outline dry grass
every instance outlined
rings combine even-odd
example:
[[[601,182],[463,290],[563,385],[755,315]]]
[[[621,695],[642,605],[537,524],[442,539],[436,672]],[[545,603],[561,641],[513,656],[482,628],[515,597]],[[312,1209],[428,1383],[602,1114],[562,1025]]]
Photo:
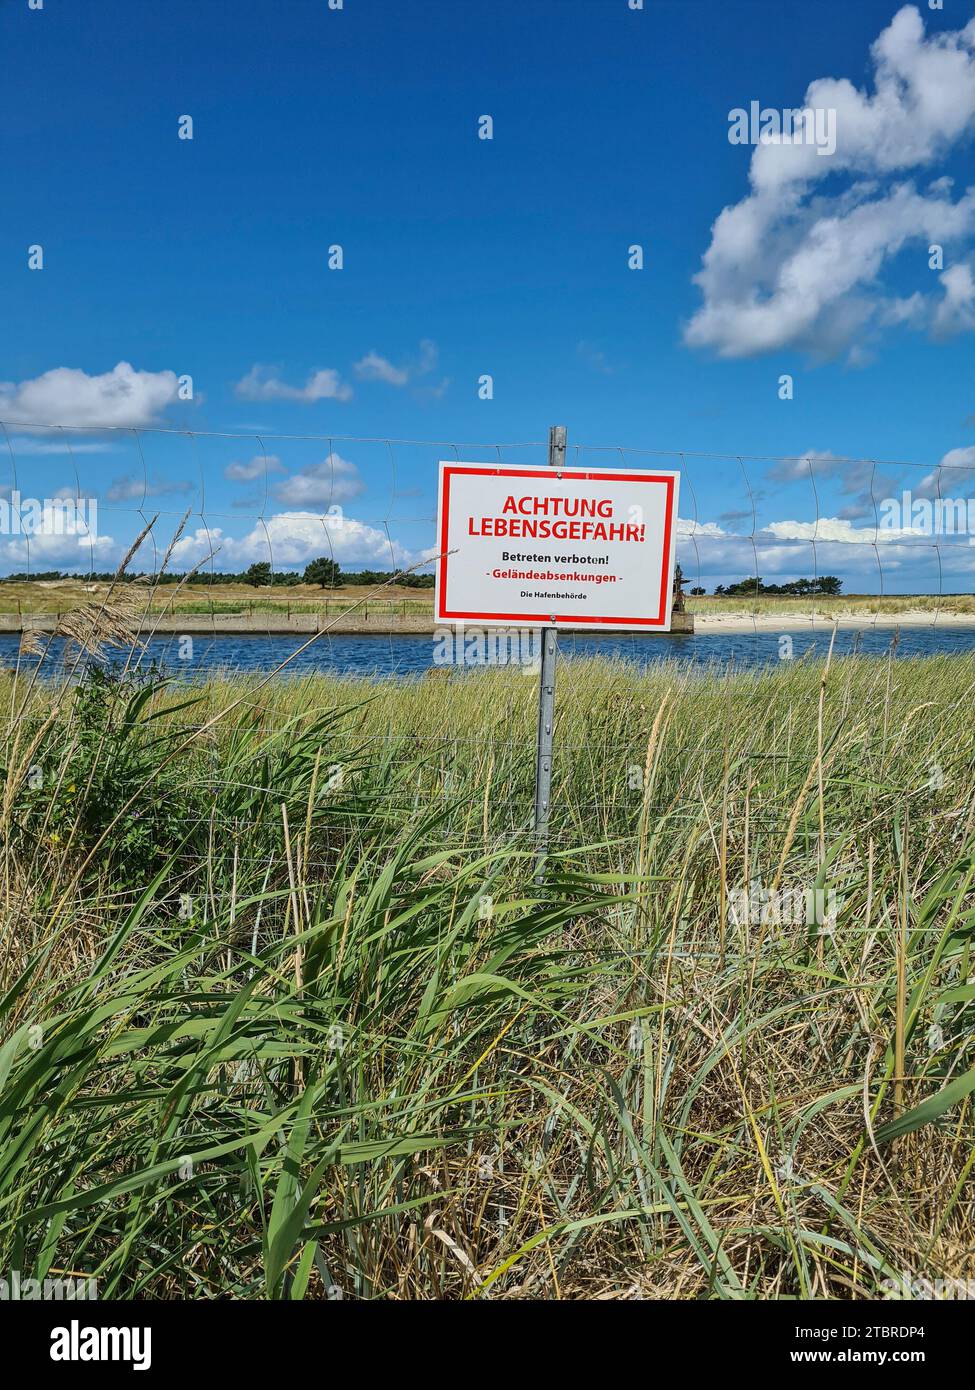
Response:
[[[336,613],[367,596],[370,592],[365,586],[344,585],[326,591],[317,586],[301,585],[285,588],[257,588],[242,584],[210,585],[195,583],[175,593],[175,586],[161,586],[153,595],[152,612],[170,611],[186,613],[276,611]],[[65,614],[79,607],[103,601],[110,586],[106,583],[69,580],[0,582],[0,612],[30,614]],[[432,591],[422,591],[391,583],[378,595],[369,599],[370,610],[422,615],[432,612]]]
[[[834,597],[781,597],[761,595],[755,598],[714,596],[688,597],[686,603],[688,612],[710,616],[745,617],[763,614],[798,617],[818,616],[828,619],[839,617],[894,616],[899,614],[921,612],[975,615],[975,594],[882,595],[849,595]]]
[[[778,598],[766,595],[755,598],[687,597],[687,611],[708,616],[748,617],[760,614],[800,617],[893,616],[909,612],[975,614],[975,595],[850,595],[833,598]],[[319,612],[338,613],[367,594],[363,586],[345,585],[326,592],[316,586],[300,585],[285,589],[257,589],[243,584],[213,585],[194,584],[183,588],[177,596],[171,587],[160,587],[153,601],[153,612],[169,611],[190,613]],[[107,584],[62,580],[30,582],[0,582],[0,611],[33,614],[66,613],[79,606],[103,600]],[[423,617],[432,612],[433,592],[391,584],[369,600],[370,613]]]
[[[862,659],[730,677],[587,663],[563,669],[552,854],[544,887],[534,886],[524,825],[532,787],[534,683],[505,670],[379,686],[330,680],[215,682],[191,692],[108,681],[77,690],[7,684],[9,785],[4,825],[3,1016],[10,1068],[0,1114],[0,1259],[40,1273],[52,1264],[97,1274],[103,1296],[436,1298],[876,1297],[901,1276],[973,1278],[972,939],[975,829],[971,711],[975,659]],[[836,923],[743,919],[734,890],[756,878],[764,887],[835,892]]]

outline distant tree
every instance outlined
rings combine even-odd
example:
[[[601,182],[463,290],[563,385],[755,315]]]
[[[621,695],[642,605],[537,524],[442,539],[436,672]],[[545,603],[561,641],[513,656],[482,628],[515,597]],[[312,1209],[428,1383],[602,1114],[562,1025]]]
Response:
[[[704,587],[700,586],[696,586],[691,588],[689,592],[691,596],[700,596],[705,595],[706,591]]]
[[[320,588],[337,587],[341,582],[339,564],[332,559],[325,557],[318,557],[310,562],[305,568],[303,579],[304,584],[317,584]]]
[[[255,587],[260,587],[270,585],[272,581],[272,570],[270,562],[260,562],[251,565],[242,576],[242,582]]]
[[[749,577],[727,587],[724,591],[728,596],[754,595],[763,591],[763,585],[761,576]]]
[[[836,576],[824,576],[818,579],[802,577],[780,584],[766,584],[759,575],[738,581],[727,586],[719,585],[714,589],[715,595],[738,596],[763,594],[773,596],[805,597],[816,595],[838,595],[842,587],[842,580]]]

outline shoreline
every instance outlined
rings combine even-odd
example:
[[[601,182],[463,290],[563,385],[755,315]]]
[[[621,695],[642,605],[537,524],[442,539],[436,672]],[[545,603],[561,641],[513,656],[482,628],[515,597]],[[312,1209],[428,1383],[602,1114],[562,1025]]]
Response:
[[[774,633],[794,631],[830,631],[835,623],[839,630],[944,628],[953,629],[975,628],[975,613],[918,609],[896,613],[843,614],[835,618],[821,614],[730,613],[726,614],[690,613],[676,614],[670,632],[572,628],[564,630],[577,636],[651,638],[673,636]],[[140,624],[140,634],[263,637],[312,635],[322,631],[334,636],[408,636],[429,637],[445,629],[425,615],[391,616],[300,614],[286,615],[269,612],[262,614],[170,614],[154,616]],[[57,623],[57,615],[0,613],[0,634],[20,635],[25,631],[52,633]],[[467,630],[475,631],[478,625],[472,623]]]
[[[369,617],[360,613],[349,617],[318,614],[293,614],[289,616],[268,612],[261,614],[170,614],[151,617],[140,624],[139,635],[144,637],[152,634],[218,636],[311,636],[321,632],[336,636],[413,636],[430,637],[450,629],[447,625],[435,624],[431,616],[422,615]],[[57,615],[24,615],[0,613],[0,634],[20,635],[24,631],[53,633],[57,622]],[[692,636],[694,631],[693,615],[675,614],[671,632],[623,633],[617,635],[657,637],[675,635]],[[465,627],[469,633],[478,629],[476,622]],[[517,629],[516,623],[495,630]],[[584,635],[589,629],[571,629]],[[535,625],[524,625],[532,630],[539,630]]]

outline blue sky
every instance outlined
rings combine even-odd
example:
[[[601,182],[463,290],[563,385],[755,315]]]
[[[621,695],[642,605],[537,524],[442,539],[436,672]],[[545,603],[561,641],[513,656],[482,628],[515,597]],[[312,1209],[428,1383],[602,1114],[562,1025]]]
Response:
[[[419,557],[432,543],[437,459],[454,450],[385,444],[387,437],[487,444],[542,440],[550,423],[566,423],[571,444],[671,452],[669,457],[625,453],[625,465],[682,467],[683,566],[708,587],[755,569],[769,577],[840,572],[850,589],[973,589],[975,553],[966,536],[935,547],[910,533],[876,540],[875,502],[902,489],[968,497],[975,472],[975,176],[975,5],[947,0],[942,11],[885,0],[648,0],[635,12],[626,0],[346,0],[338,12],[322,0],[145,3],[0,0],[5,77],[0,99],[5,211],[0,228],[0,417],[12,422],[0,482],[41,498],[79,489],[100,502],[96,551],[67,537],[0,538],[0,570],[111,567],[148,513],[162,511],[159,545],[187,507],[193,511],[176,558],[194,564],[217,545],[216,569],[265,557],[287,569],[331,548],[347,568]],[[836,110],[836,152],[729,142],[731,110],[801,108],[812,83],[810,104]],[[243,432],[247,439],[26,430],[19,422]],[[841,463],[842,458],[909,461],[907,469]],[[322,523],[330,505],[343,508],[342,533]],[[177,378],[189,374],[194,399],[178,399]],[[644,269],[627,266],[632,244],[644,247]],[[501,452],[502,462],[541,457],[528,449]],[[43,270],[28,269],[30,246],[43,247]],[[483,114],[494,118],[494,139],[477,138]],[[177,138],[182,115],[193,116],[193,140]],[[333,244],[343,247],[343,269],[327,268]],[[478,398],[482,375],[493,377],[493,399]],[[793,400],[779,399],[782,376],[793,377]],[[929,266],[930,244],[943,246],[941,267]]]

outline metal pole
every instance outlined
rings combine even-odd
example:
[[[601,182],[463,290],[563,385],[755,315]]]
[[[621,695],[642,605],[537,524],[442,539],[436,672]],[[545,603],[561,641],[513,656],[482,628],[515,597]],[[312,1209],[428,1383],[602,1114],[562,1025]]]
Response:
[[[553,626],[542,627],[541,636],[542,647],[539,691],[534,826],[536,848],[535,869],[535,883],[542,882],[547,851],[551,803],[551,785],[557,651],[557,629]],[[561,470],[565,463],[567,430],[564,426],[550,427],[548,461],[549,466]]]

